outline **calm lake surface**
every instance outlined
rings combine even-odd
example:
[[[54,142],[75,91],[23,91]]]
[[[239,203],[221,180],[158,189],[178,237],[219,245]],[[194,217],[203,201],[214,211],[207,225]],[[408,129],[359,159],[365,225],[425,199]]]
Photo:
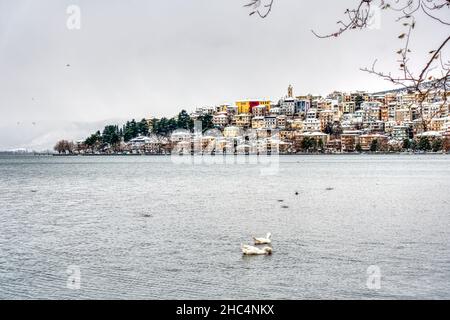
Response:
[[[0,299],[11,299],[312,299],[450,298],[450,155],[338,155],[334,156],[280,156],[278,170],[272,175],[261,175],[261,164],[176,164],[168,157],[125,156],[121,157],[0,157]],[[264,236],[268,231],[273,234],[273,256],[242,257],[240,243],[250,243],[252,235]],[[369,289],[367,268],[376,265],[381,273],[380,290]],[[80,290],[67,288],[69,266],[80,268]]]

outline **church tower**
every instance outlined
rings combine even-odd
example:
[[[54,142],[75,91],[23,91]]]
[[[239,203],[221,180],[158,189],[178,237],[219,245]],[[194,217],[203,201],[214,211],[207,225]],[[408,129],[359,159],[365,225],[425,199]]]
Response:
[[[289,85],[288,90],[288,97],[291,98],[293,97],[293,89],[292,85]]]

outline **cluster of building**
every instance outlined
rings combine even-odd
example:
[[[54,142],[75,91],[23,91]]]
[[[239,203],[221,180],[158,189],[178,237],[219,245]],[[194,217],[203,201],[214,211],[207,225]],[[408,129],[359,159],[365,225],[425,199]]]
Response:
[[[401,150],[405,140],[413,140],[425,136],[431,140],[436,139],[450,139],[450,123],[449,104],[442,98],[431,97],[419,105],[415,94],[400,90],[371,94],[360,91],[348,93],[340,92],[334,92],[325,97],[309,95],[301,96],[294,96],[292,86],[288,86],[287,95],[276,102],[264,99],[251,99],[238,101],[234,104],[223,104],[218,106],[198,108],[190,114],[191,118],[196,119],[206,114],[211,115],[214,126],[222,132],[224,138],[238,138],[251,129],[257,132],[277,132],[281,152],[298,152],[303,139],[308,138],[320,142],[321,150],[327,152],[352,152],[356,150],[369,151],[373,144],[373,140],[377,140],[377,148],[381,151]],[[206,141],[212,137],[205,136]]]
[[[277,151],[281,153],[316,152],[336,153],[362,151],[402,151],[409,148],[405,144],[410,146],[426,138],[430,145],[438,140],[444,151],[450,151],[450,106],[445,95],[430,95],[419,103],[417,95],[406,90],[394,90],[377,93],[370,93],[359,91],[349,93],[341,92],[334,92],[325,97],[312,95],[294,96],[293,87],[289,86],[286,95],[276,102],[265,99],[250,99],[237,101],[233,104],[223,104],[212,107],[200,107],[188,115],[196,123],[200,123],[206,117],[213,121],[207,126],[213,128],[205,132],[196,128],[192,131],[180,129],[173,132],[168,136],[151,133],[147,136],[139,136],[125,143],[122,139],[119,145],[103,147],[95,150],[87,148],[83,140],[75,144],[75,153],[123,153],[168,154],[175,152],[186,153],[198,152],[205,153],[256,153]],[[150,133],[155,120],[147,119]]]

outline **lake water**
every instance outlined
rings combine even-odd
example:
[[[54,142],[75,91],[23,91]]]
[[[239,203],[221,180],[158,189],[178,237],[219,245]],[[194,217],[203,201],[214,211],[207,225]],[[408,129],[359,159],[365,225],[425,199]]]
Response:
[[[168,157],[125,156],[121,157],[0,157],[0,299],[323,299],[450,298],[450,155],[338,155],[334,156],[282,156],[273,175],[261,174],[261,165],[249,164],[200,165],[176,164]],[[252,235],[263,236],[267,231],[273,234],[273,256],[243,257],[240,251],[240,243],[250,243]],[[78,290],[74,290],[68,270],[80,273]],[[379,286],[367,285],[369,269],[381,272],[370,275]]]

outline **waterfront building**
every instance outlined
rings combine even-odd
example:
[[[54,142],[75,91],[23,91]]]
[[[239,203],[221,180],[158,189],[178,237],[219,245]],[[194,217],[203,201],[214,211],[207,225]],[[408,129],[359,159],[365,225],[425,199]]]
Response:
[[[307,138],[305,137],[315,140],[318,144],[320,139],[322,142],[323,147],[324,146],[327,144],[328,140],[328,135],[322,132],[315,131],[317,132],[305,132],[300,135],[303,138]]]
[[[344,131],[341,135],[341,152],[354,152],[356,149],[356,145],[359,144],[359,138],[361,134],[361,131],[357,130],[354,130],[350,131]]]
[[[359,136],[359,142],[362,150],[365,151],[369,151],[374,140],[377,140],[377,145],[381,150],[382,146],[386,145],[388,141],[388,137],[385,136],[380,134],[365,134]]]

